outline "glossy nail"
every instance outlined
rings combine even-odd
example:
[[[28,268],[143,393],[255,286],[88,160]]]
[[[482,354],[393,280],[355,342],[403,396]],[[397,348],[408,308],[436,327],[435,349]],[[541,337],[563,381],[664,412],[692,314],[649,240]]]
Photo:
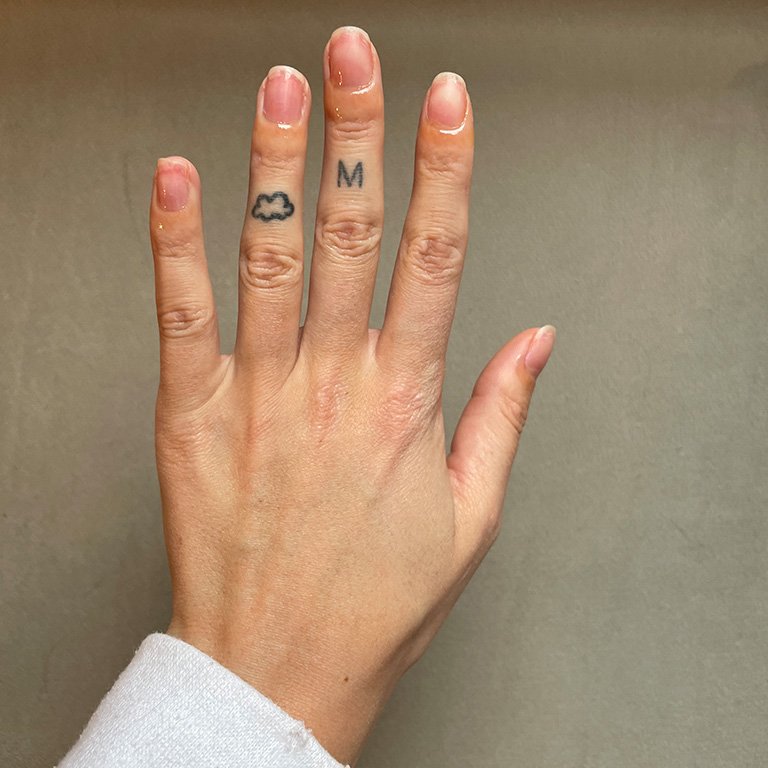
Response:
[[[330,79],[334,86],[349,90],[362,89],[372,83],[374,70],[374,60],[372,47],[368,35],[360,28],[348,26],[337,29],[330,38],[328,59]]]
[[[467,111],[467,94],[465,81],[457,74],[450,72],[442,72],[435,77],[428,93],[426,112],[428,120],[438,128],[450,130],[459,128],[465,120]]]
[[[550,325],[545,325],[538,329],[531,342],[525,358],[525,364],[532,375],[538,376],[544,368],[551,354],[555,342],[556,330],[554,326]]]
[[[175,212],[184,208],[188,202],[189,192],[189,172],[188,165],[183,158],[173,157],[167,157],[158,159],[156,178],[156,191],[158,203],[163,210]]]
[[[285,66],[275,66],[270,69],[265,82],[263,97],[263,114],[269,121],[282,124],[290,125],[298,123],[302,117],[304,106],[306,82],[303,76],[295,69]]]

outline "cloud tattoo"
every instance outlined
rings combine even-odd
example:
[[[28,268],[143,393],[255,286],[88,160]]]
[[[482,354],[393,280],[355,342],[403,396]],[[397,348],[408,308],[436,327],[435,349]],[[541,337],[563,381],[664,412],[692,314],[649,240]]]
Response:
[[[295,207],[284,192],[279,191],[271,194],[259,194],[252,210],[253,217],[263,221],[280,220],[284,220],[294,213]]]

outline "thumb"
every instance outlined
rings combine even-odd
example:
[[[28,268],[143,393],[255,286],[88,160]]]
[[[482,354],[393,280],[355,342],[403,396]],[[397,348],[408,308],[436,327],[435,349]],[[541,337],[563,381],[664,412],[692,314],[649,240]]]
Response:
[[[549,324],[539,328],[530,328],[511,339],[491,359],[480,374],[455,430],[447,462],[453,485],[457,514],[457,545],[465,549],[468,557],[472,557],[485,541],[486,548],[494,541],[500,526],[502,508],[512,464],[526,419],[537,378],[549,359],[555,341],[555,328]]]

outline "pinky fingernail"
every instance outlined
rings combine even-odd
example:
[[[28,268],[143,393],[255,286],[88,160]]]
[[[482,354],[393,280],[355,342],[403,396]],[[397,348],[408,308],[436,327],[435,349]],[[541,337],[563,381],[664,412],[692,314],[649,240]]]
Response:
[[[545,325],[538,329],[531,342],[525,358],[525,364],[529,371],[535,376],[539,375],[545,366],[551,354],[554,345],[556,330],[554,326],[550,325]]]
[[[158,161],[156,183],[158,205],[164,210],[174,212],[180,210],[186,206],[188,199],[189,192],[188,171],[186,163],[173,158],[162,158]]]

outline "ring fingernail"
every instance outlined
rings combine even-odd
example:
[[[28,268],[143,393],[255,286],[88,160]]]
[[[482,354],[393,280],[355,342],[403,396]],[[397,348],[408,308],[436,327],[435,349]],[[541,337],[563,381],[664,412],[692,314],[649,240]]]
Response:
[[[286,124],[295,124],[299,122],[302,116],[305,96],[305,82],[293,68],[277,66],[270,69],[265,83],[263,99],[263,114],[271,122]]]
[[[426,111],[428,120],[437,127],[445,129],[455,129],[461,126],[466,116],[467,106],[467,94],[464,80],[457,74],[450,72],[442,72],[435,77],[429,91]]]

